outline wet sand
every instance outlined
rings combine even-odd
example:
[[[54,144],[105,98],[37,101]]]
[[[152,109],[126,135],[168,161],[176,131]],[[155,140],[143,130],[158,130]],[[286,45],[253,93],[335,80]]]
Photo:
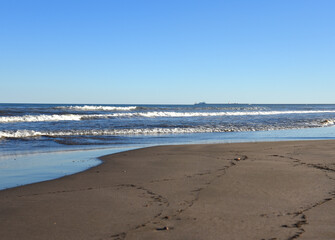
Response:
[[[17,239],[81,239],[175,239],[186,240],[207,239],[335,239],[335,140],[327,141],[302,141],[170,146],[151,147],[102,157],[104,163],[87,171],[55,180],[0,191],[0,238],[6,240]]]

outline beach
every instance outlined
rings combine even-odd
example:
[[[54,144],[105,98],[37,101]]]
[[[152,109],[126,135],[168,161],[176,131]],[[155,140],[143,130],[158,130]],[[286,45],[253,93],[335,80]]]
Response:
[[[4,26],[0,32],[0,78],[2,91],[0,95],[0,240],[301,240],[335,240],[335,124],[334,77],[335,1],[199,1],[0,1],[0,21]]]
[[[54,180],[9,189],[0,191],[0,225],[1,239],[173,239],[335,239],[335,140],[319,140],[317,141],[298,141],[181,145],[157,146],[118,153],[102,157],[103,163],[86,171]]]

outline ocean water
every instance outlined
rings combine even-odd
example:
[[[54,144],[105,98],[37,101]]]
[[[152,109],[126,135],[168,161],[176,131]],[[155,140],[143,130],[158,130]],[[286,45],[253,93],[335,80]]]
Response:
[[[335,105],[283,105],[245,104],[206,104],[184,105],[91,105],[49,104],[0,104],[0,189],[33,182],[47,180],[80,171],[99,163],[96,157],[109,153],[146,146],[161,144],[259,141],[307,139],[328,139],[335,138]]]

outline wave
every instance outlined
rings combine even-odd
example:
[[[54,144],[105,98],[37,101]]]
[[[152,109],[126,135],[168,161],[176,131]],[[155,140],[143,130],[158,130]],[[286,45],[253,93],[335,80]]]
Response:
[[[141,117],[149,118],[162,117],[166,118],[171,117],[208,117],[231,116],[244,116],[267,115],[297,114],[307,114],[330,113],[335,113],[335,110],[319,110],[317,111],[264,111],[242,112],[161,112],[157,111],[151,112],[137,112],[123,113],[101,114],[68,114],[56,115],[58,114],[48,115],[44,114],[40,115],[9,116],[4,116],[0,117],[0,123],[23,122],[34,122],[67,121],[74,121],[87,120],[108,118]]]
[[[265,126],[216,126],[182,127],[178,127],[162,128],[158,127],[154,128],[147,128],[125,129],[100,129],[82,130],[60,131],[41,131],[27,130],[5,131],[0,131],[0,138],[18,138],[41,137],[54,137],[77,136],[105,136],[140,135],[149,135],[172,134],[202,133],[236,132],[253,131],[269,131],[273,130],[294,129],[324,127],[330,126],[335,124],[335,120],[324,120],[317,122],[311,122],[310,124],[302,125],[280,126],[267,125]]]
[[[69,114],[67,115],[56,115],[58,114],[51,115],[47,115],[44,114],[40,115],[32,115],[16,116],[0,117],[0,123],[22,122],[37,122],[56,121],[78,121],[82,119],[82,116],[80,115]]]
[[[44,136],[49,137],[75,136],[95,136],[118,135],[146,135],[169,134],[194,133],[219,132],[247,131],[255,131],[255,129],[249,128],[219,128],[201,127],[196,128],[152,128],[132,129],[98,130],[94,130],[60,131],[51,132],[43,131],[25,130],[9,131],[0,131],[0,138],[19,138],[40,137]]]
[[[127,111],[136,110],[137,107],[135,106],[122,107],[112,106],[98,106],[90,105],[87,105],[83,106],[68,106],[54,107],[57,109],[62,109],[80,111]]]
[[[228,111],[222,112],[177,112],[161,111],[163,112],[158,111],[148,112],[126,113],[113,114],[114,117],[138,116],[141,117],[204,117],[227,116],[242,116],[265,115],[270,115],[293,114],[300,114],[331,113],[335,113],[335,110],[314,110],[309,111],[250,111],[230,112],[226,112]]]

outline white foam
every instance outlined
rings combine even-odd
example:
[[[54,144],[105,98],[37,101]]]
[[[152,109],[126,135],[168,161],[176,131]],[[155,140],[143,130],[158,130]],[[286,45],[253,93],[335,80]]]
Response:
[[[245,111],[237,112],[171,112],[157,111],[147,112],[125,113],[117,113],[110,115],[103,115],[106,117],[146,117],[150,118],[157,117],[209,117],[214,116],[212,117],[219,116],[243,116],[266,115],[270,115],[293,114],[300,114],[331,113],[335,113],[335,111],[333,110],[329,110],[327,111],[253,111],[243,112]]]
[[[31,122],[54,121],[74,121],[87,120],[94,119],[120,117],[118,118],[126,117],[130,118],[133,117],[143,117],[147,118],[164,117],[204,117],[227,116],[244,116],[267,115],[271,115],[294,114],[304,114],[327,113],[335,113],[334,109],[326,111],[260,111],[238,112],[169,112],[165,111],[139,112],[120,113],[102,114],[70,114],[56,115],[58,114],[50,115],[34,115],[16,116],[0,117],[0,123],[21,122]]]
[[[44,134],[41,132],[30,130],[18,130],[16,131],[0,131],[0,138],[23,138],[30,137],[41,136]]]
[[[160,117],[204,117],[227,116],[243,116],[266,115],[270,115],[293,114],[302,114],[325,113],[335,113],[335,111],[264,111],[242,112],[173,112],[155,111],[150,112],[146,112],[126,113],[118,113],[102,115],[88,115],[82,118],[90,118],[90,117],[94,118],[121,117],[145,117],[149,118]]]
[[[16,116],[0,117],[0,123],[22,122],[35,122],[54,121],[77,121],[81,120],[82,116],[80,115],[69,114],[67,115],[47,115],[43,114],[41,115],[32,115]]]
[[[138,107],[134,106],[123,107],[111,106],[100,106],[87,105],[83,106],[67,106],[57,107],[55,108],[62,109],[67,109],[79,111],[129,111],[134,110]]]
[[[193,133],[213,132],[242,131],[242,129],[235,129],[231,128],[229,129],[221,128],[200,127],[196,128],[153,128],[131,129],[121,129],[99,130],[85,130],[63,131],[48,132],[46,131],[22,130],[12,131],[0,131],[0,138],[26,138],[31,137],[50,136],[54,137],[61,136],[78,136],[89,135],[93,136],[114,135],[144,135],[167,134]]]
[[[265,115],[269,115],[292,114],[302,114],[325,113],[335,113],[335,111],[333,110],[330,110],[326,111],[253,111],[243,112],[245,111],[237,112],[172,112],[156,111],[148,112],[126,113],[116,113],[108,116],[119,117],[129,117],[133,116],[146,117],[196,117],[219,116],[242,116]]]
[[[84,130],[62,131],[40,131],[28,130],[6,131],[0,131],[0,138],[25,138],[32,137],[49,136],[53,137],[70,136],[106,136],[135,135],[148,135],[171,134],[201,133],[228,132],[256,131],[264,130],[263,131],[286,129],[297,128],[307,128],[312,127],[307,125],[298,127],[296,126],[287,127],[281,126],[266,126],[252,127],[248,126],[242,127],[233,127],[235,126],[227,127],[208,127],[204,126],[196,127],[172,128],[151,128],[129,129],[108,129],[104,130],[98,129]],[[313,126],[316,127],[322,127],[321,123],[319,126]]]

